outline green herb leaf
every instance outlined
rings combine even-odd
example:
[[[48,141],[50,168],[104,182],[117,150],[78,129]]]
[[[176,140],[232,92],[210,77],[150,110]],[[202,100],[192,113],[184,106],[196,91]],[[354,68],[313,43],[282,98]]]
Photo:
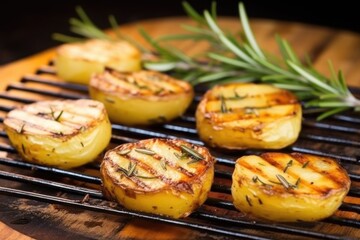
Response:
[[[202,155],[195,150],[191,148],[184,145],[181,145],[180,147],[182,151],[194,158],[198,160],[202,160],[205,158]]]
[[[150,155],[154,155],[157,153],[153,151],[148,149],[142,148],[136,148],[135,151],[143,154]]]

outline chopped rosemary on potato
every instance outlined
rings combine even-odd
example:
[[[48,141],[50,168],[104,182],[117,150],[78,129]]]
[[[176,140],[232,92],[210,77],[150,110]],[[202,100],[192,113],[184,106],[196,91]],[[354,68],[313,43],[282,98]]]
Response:
[[[122,155],[120,156],[126,155],[132,151],[129,149],[123,149],[125,150],[118,151],[117,154]]]
[[[22,132],[23,134],[25,123],[23,123],[20,128],[17,132],[21,134]]]
[[[196,159],[197,160],[202,160],[205,158],[202,155],[195,150],[191,148],[184,145],[182,145],[179,147],[183,150],[182,151],[188,154],[192,157]]]
[[[154,155],[157,154],[153,151],[148,149],[142,148],[136,148],[135,151],[143,154],[150,155]]]
[[[308,166],[309,162],[310,161],[308,161],[304,163],[302,167],[302,168],[306,168]]]
[[[299,185],[301,180],[302,179],[298,178],[295,184],[292,184],[287,181],[286,178],[279,174],[276,174],[276,176],[279,181],[287,190],[290,189],[298,188]]]
[[[159,178],[156,176],[148,176],[138,175],[138,170],[136,169],[137,165],[137,164],[130,161],[128,166],[127,168],[129,169],[122,168],[124,167],[120,167],[119,166],[118,171],[120,171],[126,176],[130,178],[131,177],[136,177],[146,179],[152,179]]]
[[[255,184],[258,180],[263,186],[267,186],[272,187],[272,185],[270,184],[268,184],[264,182],[256,175],[254,176],[253,176],[252,180]]]
[[[226,103],[225,99],[223,95],[220,96],[221,106],[221,112],[223,113],[227,113],[228,111],[226,104]]]
[[[283,171],[285,174],[286,172],[288,169],[288,168],[292,166],[293,162],[291,159],[286,165]]]
[[[276,176],[280,183],[287,189],[291,188],[291,184],[281,175],[280,174],[276,174]]]

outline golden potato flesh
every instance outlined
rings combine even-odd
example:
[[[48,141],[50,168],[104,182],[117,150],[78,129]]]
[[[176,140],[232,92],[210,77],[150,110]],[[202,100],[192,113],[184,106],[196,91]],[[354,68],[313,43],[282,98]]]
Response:
[[[44,101],[38,102],[20,107],[9,112],[4,120],[5,130],[12,144],[23,158],[25,160],[29,162],[67,169],[80,166],[95,160],[100,153],[105,149],[109,142],[111,137],[111,125],[104,107],[102,103],[96,101],[82,99],[84,100],[64,100]]]
[[[204,147],[193,145],[179,139],[149,139],[133,143],[124,144],[110,150],[106,153],[100,169],[104,194],[107,198],[112,199],[129,209],[177,218],[186,217],[205,202],[213,181],[214,173],[214,159]]]
[[[88,84],[90,80],[91,75],[95,73],[103,72],[106,66],[121,71],[136,71],[141,69],[141,54],[138,49],[137,49],[129,43],[125,41],[114,41],[93,39],[85,42],[64,44],[57,49],[55,60],[55,68],[59,77],[67,81],[84,84]]]
[[[232,194],[234,206],[241,211],[265,219],[284,222],[305,221],[316,221],[330,216],[338,209],[349,190],[350,186],[350,180],[348,175],[344,169],[333,159],[317,156],[297,153],[287,154],[286,153],[264,153],[259,156],[244,156],[238,159],[236,163],[232,178]]]
[[[97,74],[92,77],[89,88],[91,98],[103,102],[107,110],[109,117],[112,122],[128,125],[146,125],[167,122],[182,115],[186,110],[192,101],[194,94],[192,86],[187,82],[175,79],[167,75],[152,71],[141,71],[129,73],[107,69],[104,73]]]
[[[291,144],[297,140],[301,127],[302,112],[301,107],[296,98],[292,93],[269,85],[248,83],[234,83],[232,84],[222,85],[216,86],[205,94],[198,106],[196,112],[196,125],[200,138],[205,142],[211,146],[229,149],[246,149],[250,148],[265,149],[278,149],[283,148]]]

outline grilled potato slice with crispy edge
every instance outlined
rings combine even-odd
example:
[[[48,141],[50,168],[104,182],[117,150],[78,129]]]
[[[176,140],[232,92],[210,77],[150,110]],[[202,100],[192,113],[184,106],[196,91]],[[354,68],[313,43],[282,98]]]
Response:
[[[145,70],[131,73],[127,72],[119,72],[108,68],[104,73],[97,74],[92,77],[89,90],[91,98],[95,99],[104,103],[110,118],[112,122],[128,125],[147,125],[166,122],[178,117],[184,113],[192,101],[194,94],[192,86],[187,82],[175,79],[167,75],[158,72]]]
[[[81,99],[83,100],[64,100],[42,101],[22,106],[9,112],[4,120],[5,130],[11,143],[23,158],[25,160],[29,162],[67,169],[77,167],[93,161],[107,146],[111,137],[111,125],[106,112],[105,108],[102,103],[92,100]]]
[[[199,104],[196,111],[196,125],[200,138],[205,142],[211,146],[229,149],[246,149],[250,148],[265,149],[279,149],[287,146],[295,142],[301,129],[301,123],[302,113],[301,106],[294,95],[288,91],[279,89],[270,85],[249,83],[231,83],[233,84],[220,85],[216,86],[208,91]]]
[[[100,169],[103,186],[104,195],[108,198],[116,201],[128,209],[172,217],[177,218],[185,217],[189,215],[205,201],[212,185],[214,174],[214,164],[215,160],[206,148],[191,144],[183,140],[177,139],[148,139],[132,143],[123,144],[111,150],[106,153]]]
[[[141,54],[139,50],[129,43],[125,41],[113,41],[96,39],[92,39],[84,42],[63,44],[57,49],[54,63],[57,74],[61,79],[72,82],[84,84],[88,84],[93,73],[103,72],[106,66],[121,71],[136,71],[141,69]]]
[[[288,222],[301,221],[316,221],[330,216],[338,209],[349,190],[350,186],[350,180],[348,175],[344,169],[334,159],[312,155],[297,153],[286,154],[273,152],[274,153],[264,153],[259,156],[244,156],[238,159],[236,163],[232,178],[233,182],[231,187],[234,206],[242,212],[249,213],[260,218],[276,221]]]

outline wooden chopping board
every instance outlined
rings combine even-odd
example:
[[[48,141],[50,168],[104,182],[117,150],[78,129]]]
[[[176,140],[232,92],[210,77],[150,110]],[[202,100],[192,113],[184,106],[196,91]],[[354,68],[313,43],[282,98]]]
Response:
[[[100,213],[86,212],[79,214],[66,208],[60,210],[46,204],[40,204],[36,206],[37,213],[34,220],[42,223],[37,225],[33,224],[31,229],[8,224],[0,223],[0,239],[8,240],[19,239],[31,239],[31,236],[40,236],[44,239],[58,239],[62,235],[64,240],[71,236],[79,236],[80,240],[82,235],[91,238],[99,233],[107,239],[185,239],[229,239],[213,234],[205,234],[199,231],[161,223],[147,222],[143,220],[105,215]],[[309,56],[312,60],[316,69],[323,73],[329,74],[327,62],[330,58],[336,69],[342,69],[349,85],[354,86],[360,86],[360,35],[355,33],[307,25],[269,20],[251,19],[251,25],[255,35],[261,47],[273,55],[280,55],[275,40],[275,33],[287,39],[301,58]],[[54,48],[25,59],[0,67],[0,90],[4,89],[10,83],[17,82],[24,74],[32,73],[41,66],[47,64],[54,55]],[[138,28],[142,27],[152,36],[184,32],[179,25],[191,23],[187,18],[167,18],[143,21],[122,26],[120,31],[133,37],[143,45],[147,46],[138,33]],[[177,42],[176,46],[190,54],[203,50],[205,45],[188,41]],[[222,18],[220,24],[225,30],[240,31],[240,24],[236,18]],[[57,227],[46,223],[46,216],[56,216]],[[22,211],[26,211],[36,207],[24,200]],[[14,212],[10,214],[19,214],[19,212]],[[5,213],[0,210],[0,215]]]

